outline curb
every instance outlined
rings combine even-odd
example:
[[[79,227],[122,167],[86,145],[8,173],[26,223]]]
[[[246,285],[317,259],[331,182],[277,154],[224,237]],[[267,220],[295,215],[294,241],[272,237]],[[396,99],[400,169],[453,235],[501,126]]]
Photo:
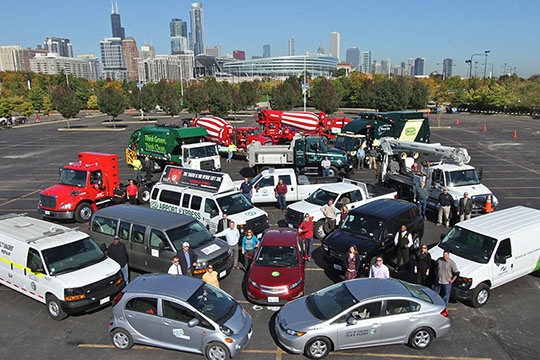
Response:
[[[63,122],[67,122],[67,120],[63,119],[61,120],[54,120],[36,123],[34,123],[19,125],[11,127],[12,128],[20,128],[37,126],[51,124]],[[80,118],[74,118],[69,120],[72,121],[79,121],[82,119]]]
[[[142,124],[153,123],[157,123],[157,120],[144,121],[142,120],[140,121],[121,121],[115,122],[119,125],[128,124]],[[102,124],[104,125],[108,125],[112,124],[110,122],[106,120],[107,121],[102,121]]]
[[[73,128],[69,129],[65,128],[59,128],[56,130],[61,131],[107,131],[117,132],[120,131],[124,131],[128,128],[124,127],[120,127],[118,128]]]

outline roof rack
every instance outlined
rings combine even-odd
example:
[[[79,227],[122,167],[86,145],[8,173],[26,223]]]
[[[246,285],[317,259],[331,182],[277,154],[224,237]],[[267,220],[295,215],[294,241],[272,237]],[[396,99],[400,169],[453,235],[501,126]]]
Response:
[[[54,225],[50,227],[49,231],[45,231],[42,235],[32,238],[25,240],[26,243],[34,243],[39,240],[49,237],[75,231],[78,231],[78,228],[68,228],[67,230],[58,228]]]
[[[27,213],[19,213],[21,214],[13,213],[7,213],[9,214],[0,215],[0,220],[4,220],[13,218],[18,217],[26,216],[29,214]]]

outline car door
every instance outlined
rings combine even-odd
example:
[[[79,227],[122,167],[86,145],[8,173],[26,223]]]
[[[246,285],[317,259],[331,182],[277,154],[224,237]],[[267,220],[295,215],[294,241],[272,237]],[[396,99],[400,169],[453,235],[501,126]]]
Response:
[[[139,336],[139,340],[142,336],[146,343],[151,344],[151,341],[160,341],[162,320],[158,315],[158,298],[146,295],[144,296],[136,296],[127,301],[124,310],[125,319],[136,332],[141,335],[135,337],[135,342]]]
[[[155,228],[151,228],[149,234],[149,244],[151,255],[149,259],[149,265],[152,272],[163,273],[167,272],[167,269],[170,267],[172,258],[176,254],[173,250],[173,248],[164,232]]]
[[[254,203],[260,203],[271,202],[276,201],[275,196],[275,192],[274,190],[276,185],[275,180],[275,175],[269,175],[260,179],[258,183],[254,184],[253,198],[252,201]]]
[[[338,319],[340,326],[338,330],[338,343],[339,349],[351,348],[365,346],[379,343],[381,338],[381,325],[380,320],[382,301],[371,301],[357,306]]]
[[[419,303],[406,299],[391,299],[384,301],[382,315],[380,319],[381,327],[381,342],[385,343],[390,342],[406,342],[412,331],[416,328],[421,316],[419,312],[421,307]]]
[[[196,315],[195,313],[178,302],[162,299],[161,336],[162,341],[170,345],[185,351],[198,352],[202,352],[202,342],[203,334],[207,333],[208,328],[214,330],[211,325],[201,317]],[[195,318],[199,320],[199,325],[191,327],[188,325],[189,321]]]
[[[509,238],[501,241],[500,242],[492,262],[493,286],[494,287],[502,285],[510,281],[514,278],[514,260],[512,256],[511,242]]]
[[[279,175],[278,177],[278,182],[280,181],[279,180],[283,180],[287,187],[286,201],[290,202],[291,201],[295,201],[297,200],[297,196],[296,191],[297,191],[296,186],[293,186],[292,183],[291,175]]]
[[[142,225],[132,224],[130,236],[130,240],[129,244],[130,250],[130,256],[133,256],[133,264],[135,268],[146,271],[150,271],[149,267],[148,258],[149,253],[145,238],[146,227]]]

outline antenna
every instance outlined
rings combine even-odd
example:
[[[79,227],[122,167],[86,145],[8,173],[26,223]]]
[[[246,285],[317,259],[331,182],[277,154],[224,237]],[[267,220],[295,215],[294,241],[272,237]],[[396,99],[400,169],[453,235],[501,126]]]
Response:
[[[114,14],[114,5],[113,0],[111,0],[111,14]]]
[[[118,1],[117,0],[115,1],[116,3],[116,13],[119,14],[118,5]]]

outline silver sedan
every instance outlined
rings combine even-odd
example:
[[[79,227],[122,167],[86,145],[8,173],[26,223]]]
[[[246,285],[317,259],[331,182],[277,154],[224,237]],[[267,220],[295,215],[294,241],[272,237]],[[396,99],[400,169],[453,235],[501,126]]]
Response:
[[[371,278],[351,280],[336,284],[287,304],[276,314],[275,331],[279,342],[284,348],[293,353],[303,353],[311,359],[320,359],[326,357],[330,350],[341,350],[369,346],[407,343],[414,348],[423,349],[429,346],[433,338],[443,336],[449,332],[450,324],[445,304],[438,294],[428,288],[393,279],[376,279]]]

